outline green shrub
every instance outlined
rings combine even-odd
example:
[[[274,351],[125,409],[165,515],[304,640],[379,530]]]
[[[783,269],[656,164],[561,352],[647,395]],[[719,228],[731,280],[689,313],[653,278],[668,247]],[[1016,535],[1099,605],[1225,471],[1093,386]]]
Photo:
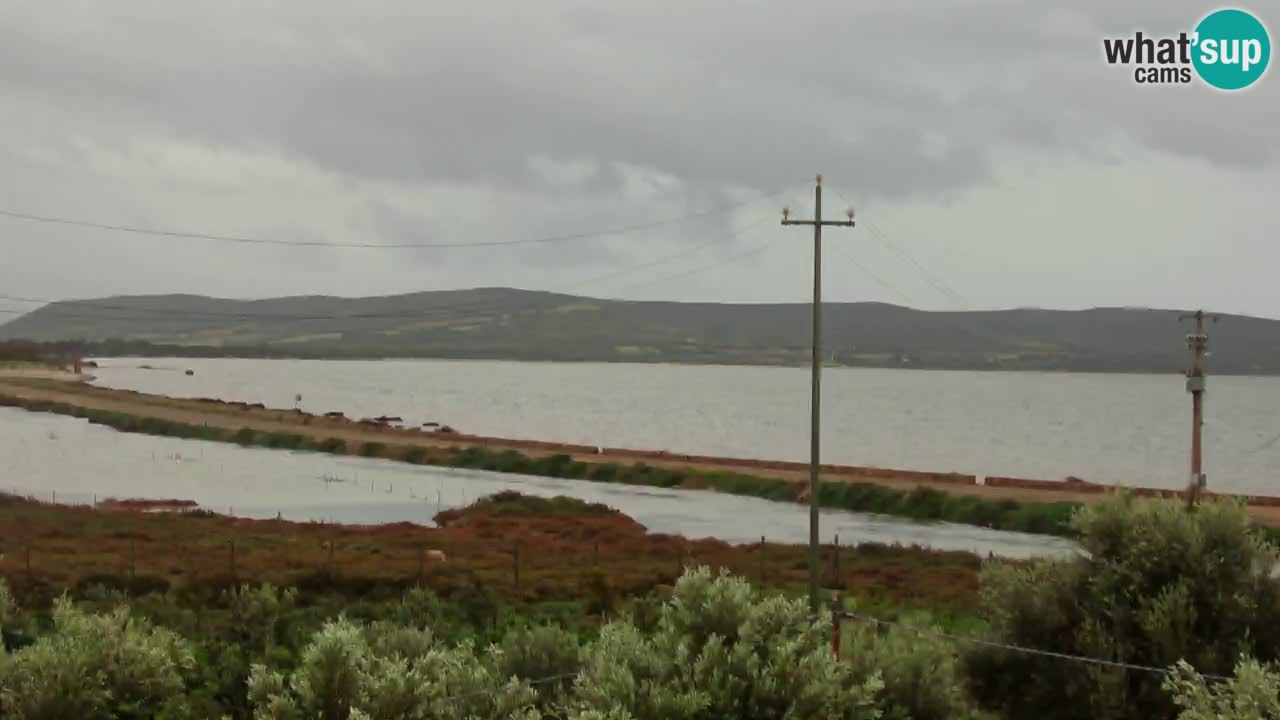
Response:
[[[844,656],[854,669],[854,676],[863,679],[879,676],[884,686],[878,697],[884,720],[966,720],[979,717],[969,695],[963,668],[953,643],[914,632],[916,622],[908,621],[884,631],[876,625],[855,622],[844,625],[843,644],[848,650]],[[933,629],[926,625],[920,629]]]
[[[254,445],[258,434],[252,428],[244,427],[237,431],[233,437],[234,442],[243,445]]]
[[[316,449],[321,452],[336,454],[344,454],[347,450],[346,442],[338,438],[329,438],[320,442],[316,445]]]
[[[404,461],[413,464],[422,464],[426,459],[427,455],[425,449],[420,447],[412,447],[407,450],[403,458]]]
[[[621,466],[615,463],[604,463],[591,466],[587,476],[591,480],[597,482],[610,483],[617,482],[622,470]]]
[[[1177,502],[1113,496],[1081,508],[1070,521],[1084,552],[1067,559],[1042,559],[1026,565],[992,564],[982,575],[983,595],[995,641],[1069,654],[1163,668],[1185,659],[1202,672],[1228,675],[1243,652],[1267,663],[1280,654],[1280,581],[1275,577],[1280,555],[1250,528],[1248,517],[1241,504],[1210,500],[1189,513]],[[1012,717],[1034,717],[1053,720],[1085,716],[1126,719],[1171,717],[1175,711],[1156,674],[1109,668],[1105,671],[1064,673],[1059,660],[981,648],[970,653],[966,664],[982,702]]]
[[[268,447],[278,449],[300,449],[305,443],[305,438],[299,434],[279,432],[267,434],[261,443]]]
[[[359,455],[365,457],[379,457],[384,453],[386,448],[384,443],[372,441],[362,444],[359,451]]]
[[[52,632],[0,662],[0,694],[7,717],[41,720],[60,718],[118,718],[125,720],[160,717],[185,717],[187,713],[184,676],[196,668],[191,646],[171,631],[153,628],[147,623],[130,617],[125,607],[104,615],[85,614],[63,599],[54,607]]]
[[[16,604],[3,578],[0,578],[0,629],[8,624],[14,616],[16,609]]]
[[[798,496],[798,485],[786,481],[768,478],[763,478],[733,473],[716,472],[712,473],[703,473],[697,476],[705,479],[709,485],[719,491],[731,494],[758,497],[778,501],[794,501]]]
[[[555,677],[554,681],[543,683],[538,686],[538,705],[546,710],[564,702],[573,684],[573,676],[581,669],[580,650],[577,638],[569,632],[552,625],[540,625],[509,631],[503,638],[496,654],[497,675],[504,678],[513,677],[526,682]]]
[[[563,496],[548,498],[528,495],[508,490],[480,498],[472,504],[470,508],[487,511],[495,515],[526,516],[546,516],[570,514],[600,514],[617,512],[611,508],[601,503],[592,503],[575,498]]]
[[[283,618],[291,612],[296,604],[297,592],[293,589],[282,590],[265,583],[255,588],[245,584],[225,594],[226,603],[236,621],[232,629],[240,643],[259,656],[268,656],[274,648],[282,629]]]
[[[498,675],[493,650],[480,651],[468,640],[452,648],[433,645],[420,632],[406,644],[406,635],[397,640],[378,639],[382,626],[367,628],[345,618],[326,623],[303,650],[298,668],[290,673],[273,670],[260,663],[253,666],[248,683],[254,718],[315,718],[319,720],[430,718],[461,720],[468,718],[503,718],[535,720],[538,716],[534,707],[535,692],[525,683]]]
[[[805,601],[776,597],[758,599],[747,581],[726,576],[715,577],[705,567],[690,571],[677,581],[671,601],[663,605],[655,633],[646,635],[628,621],[613,622],[601,629],[600,638],[587,649],[570,704],[577,718],[733,718],[743,720],[772,720],[776,718],[822,718],[860,720],[880,717],[875,698],[882,685],[877,677],[858,680],[849,665],[836,661],[830,652],[828,627],[808,621]]]
[[[1226,682],[1210,684],[1187,663],[1179,663],[1174,674],[1165,681],[1164,688],[1173,695],[1174,702],[1180,709],[1177,720],[1275,720],[1280,717],[1280,671],[1275,667],[1266,667],[1252,659],[1242,659],[1236,667],[1234,676]]]

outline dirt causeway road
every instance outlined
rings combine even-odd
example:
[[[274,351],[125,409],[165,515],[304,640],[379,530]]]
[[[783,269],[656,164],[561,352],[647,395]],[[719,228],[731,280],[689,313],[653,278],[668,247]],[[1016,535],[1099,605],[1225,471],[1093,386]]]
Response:
[[[352,448],[371,441],[402,448],[482,447],[493,450],[515,450],[532,457],[565,454],[582,463],[645,463],[657,467],[732,472],[807,484],[808,466],[803,463],[715,458],[626,449],[602,448],[506,438],[495,438],[364,425],[354,420],[313,415],[294,410],[280,410],[205,399],[185,399],[91,386],[72,373],[21,374],[0,372],[0,394],[29,401],[63,403],[81,408],[235,431],[245,427],[261,432],[283,432],[299,434],[316,441],[339,438]],[[901,490],[924,486],[954,494],[975,496],[993,500],[1009,499],[1022,502],[1093,501],[1104,493],[1077,490],[1064,483],[1042,483],[1050,488],[977,485],[973,476],[842,466],[823,466],[823,481],[864,482]],[[1249,510],[1257,521],[1280,526],[1280,507],[1251,504]]]

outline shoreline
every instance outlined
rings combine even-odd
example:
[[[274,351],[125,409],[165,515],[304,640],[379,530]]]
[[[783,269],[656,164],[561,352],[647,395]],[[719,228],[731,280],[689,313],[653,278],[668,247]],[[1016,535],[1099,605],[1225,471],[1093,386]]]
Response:
[[[69,372],[58,378],[0,376],[0,397],[9,405],[81,416],[122,430],[191,437],[209,434],[211,439],[294,449],[301,447],[427,464],[502,470],[533,475],[579,476],[603,481],[642,484],[678,483],[685,487],[795,501],[807,501],[808,463],[719,457],[436,432],[364,424],[359,421],[208,398],[185,399],[93,386]],[[1112,492],[1127,490],[1143,496],[1182,496],[1178,491],[1119,487],[1084,482],[1052,481],[975,475],[824,464],[820,503],[833,508],[877,512],[885,510],[850,506],[870,502],[866,497],[845,498],[866,488],[901,496],[925,495],[930,504],[946,500],[996,507],[1010,515],[1018,504],[1060,514],[1063,506],[1092,502]],[[1051,523],[1034,522],[1035,528],[996,527],[992,512],[972,510],[973,521],[952,519],[939,509],[920,517],[912,509],[909,516],[1044,534],[1064,534]],[[1244,500],[1256,522],[1280,527],[1280,497],[1208,495]],[[159,426],[172,423],[173,433]]]
[[[433,362],[468,363],[568,364],[629,365],[653,365],[670,367],[715,368],[776,368],[808,371],[811,366],[806,360],[793,363],[731,362],[720,360],[692,361],[628,359],[624,358],[603,359],[575,358],[562,359],[506,357],[484,355],[468,356],[398,356],[370,355],[366,356],[280,355],[263,356],[206,354],[180,355],[157,354],[153,355],[89,355],[85,359],[174,360],[271,360],[306,362]],[[1146,377],[1151,376],[1185,378],[1185,371],[1180,369],[1158,370],[1119,369],[1115,370],[1096,369],[1078,370],[1059,368],[1016,368],[983,366],[963,367],[949,367],[908,364],[904,365],[874,364],[844,364],[827,362],[823,364],[823,370],[901,370],[954,373],[1002,373],[1014,375],[1091,375],[1107,377],[1121,375]],[[1228,371],[1214,372],[1215,377],[1266,379],[1280,379],[1280,371],[1271,374]]]

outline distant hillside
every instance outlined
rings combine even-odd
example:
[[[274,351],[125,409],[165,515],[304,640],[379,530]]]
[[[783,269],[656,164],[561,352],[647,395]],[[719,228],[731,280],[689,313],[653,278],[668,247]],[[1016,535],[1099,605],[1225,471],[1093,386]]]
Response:
[[[55,303],[0,326],[0,340],[115,342],[95,347],[100,354],[120,353],[316,357],[422,357],[762,364],[802,364],[808,361],[811,308],[804,304],[730,304],[616,301],[507,289],[479,289],[351,299],[317,296],[241,301],[182,295],[116,297]],[[1081,311],[1021,310],[969,312],[930,312],[877,303],[828,303],[824,309],[824,342],[828,362],[841,365],[936,368],[1157,372],[1180,372],[1186,364],[1185,327],[1177,322],[1178,311],[1108,308]],[[1280,321],[1225,315],[1212,331],[1210,367],[1215,374],[1280,374]]]

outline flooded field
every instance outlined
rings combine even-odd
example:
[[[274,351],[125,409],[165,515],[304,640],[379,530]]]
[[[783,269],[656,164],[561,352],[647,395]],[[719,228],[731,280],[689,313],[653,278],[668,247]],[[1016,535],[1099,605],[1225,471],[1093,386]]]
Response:
[[[802,543],[808,540],[808,511],[804,506],[696,491],[660,489],[416,466],[383,460],[240,447],[233,445],[122,433],[73,418],[0,407],[0,456],[7,458],[0,489],[66,502],[89,503],[109,497],[192,499],[210,510],[246,517],[362,523],[410,522],[429,524],[437,511],[463,505],[503,489],[541,496],[565,495],[612,506],[631,516],[653,532],[678,534],[693,538],[713,537],[736,543],[758,542],[763,534],[770,542]],[[911,544],[1012,557],[1027,557],[1071,551],[1071,543],[1050,537],[1000,532],[959,525],[914,523],[893,518],[827,510],[821,520],[824,541],[839,535],[841,543],[874,542]]]

